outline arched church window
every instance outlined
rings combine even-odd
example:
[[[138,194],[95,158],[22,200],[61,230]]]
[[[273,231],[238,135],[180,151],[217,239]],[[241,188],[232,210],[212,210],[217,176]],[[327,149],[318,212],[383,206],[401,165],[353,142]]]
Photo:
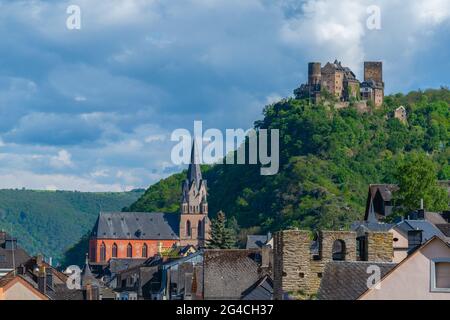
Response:
[[[148,254],[148,249],[147,244],[144,244],[142,248],[142,256],[143,258],[147,258]]]
[[[105,261],[106,259],[106,247],[104,243],[102,242],[101,246],[100,247],[100,261]]]
[[[191,222],[188,220],[187,219],[186,226],[186,236],[190,237],[191,235]]]
[[[202,221],[200,221],[202,220],[198,221],[198,229],[197,227],[198,238],[203,238]]]
[[[127,256],[128,258],[132,258],[132,245],[129,243],[127,246]]]
[[[334,241],[332,249],[332,259],[336,261],[344,261],[345,259],[346,251],[345,242],[342,240],[338,240]]]
[[[118,250],[117,244],[115,242],[112,247],[112,256],[113,258],[117,258]]]

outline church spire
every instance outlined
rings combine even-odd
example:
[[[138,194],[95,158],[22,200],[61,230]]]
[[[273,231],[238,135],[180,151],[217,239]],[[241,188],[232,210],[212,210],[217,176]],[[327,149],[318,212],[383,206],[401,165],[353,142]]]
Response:
[[[200,182],[202,180],[202,176],[200,166],[200,162],[198,154],[196,139],[194,138],[193,140],[191,152],[191,159],[188,170],[187,177],[190,186],[194,181],[196,183],[196,187],[199,188]]]

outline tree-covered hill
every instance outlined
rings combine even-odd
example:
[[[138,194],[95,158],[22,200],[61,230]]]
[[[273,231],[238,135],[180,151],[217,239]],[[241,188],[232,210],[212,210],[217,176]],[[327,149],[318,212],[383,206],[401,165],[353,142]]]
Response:
[[[352,103],[345,109],[335,109],[331,100],[314,105],[304,100],[286,99],[265,107],[263,113],[264,119],[255,122],[255,128],[280,129],[280,172],[273,176],[261,176],[258,165],[225,165],[203,166],[204,176],[208,181],[210,211],[213,216],[221,209],[245,232],[261,232],[291,227],[312,228],[335,228],[348,226],[351,221],[362,218],[369,183],[396,183],[396,170],[413,153],[426,153],[428,159],[433,162],[439,179],[450,179],[450,150],[449,146],[450,112],[450,92],[447,87],[437,90],[415,91],[406,95],[398,94],[386,97],[383,109],[360,113]],[[186,174],[180,172],[148,188],[144,195],[126,210],[143,210],[177,212],[181,191],[181,182]],[[408,112],[408,123],[404,124],[393,117],[393,111],[402,104]]]
[[[53,257],[56,261],[60,260],[67,249],[72,246],[88,231],[92,228],[100,210],[109,211],[120,211],[123,207],[128,206],[139,198],[142,194],[142,189],[130,192],[113,192],[97,193],[62,191],[44,191],[9,189],[0,190],[0,228],[10,233],[17,237],[20,245],[31,254],[42,253],[49,257]]]

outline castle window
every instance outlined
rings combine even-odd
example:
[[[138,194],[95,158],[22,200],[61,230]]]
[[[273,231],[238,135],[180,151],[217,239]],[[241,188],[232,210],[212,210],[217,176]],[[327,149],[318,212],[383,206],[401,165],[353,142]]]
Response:
[[[359,261],[366,261],[368,260],[366,246],[367,248],[367,243],[366,238],[365,236],[361,236],[356,239],[356,241],[357,247],[356,245],[357,253],[357,257]]]
[[[186,226],[186,236],[189,237],[191,236],[191,222],[188,220],[187,219]]]
[[[345,243],[343,240],[338,240],[334,241],[332,249],[332,259],[335,261],[344,261],[345,259],[346,252]]]
[[[117,258],[117,256],[118,248],[116,243],[114,243],[112,247],[112,256],[113,258]]]
[[[127,246],[127,256],[128,258],[132,258],[132,245],[129,243]]]
[[[202,222],[203,221],[198,221],[198,226],[197,230],[198,238],[203,238]]]
[[[144,244],[142,248],[142,256],[143,258],[147,258],[148,254],[148,249],[147,244]]]
[[[102,243],[100,247],[100,261],[106,261],[106,247],[104,243],[102,241]]]

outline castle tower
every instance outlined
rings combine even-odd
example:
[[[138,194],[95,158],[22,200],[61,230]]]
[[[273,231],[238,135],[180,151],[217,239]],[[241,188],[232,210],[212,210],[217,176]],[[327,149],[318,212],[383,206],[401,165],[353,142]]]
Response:
[[[368,82],[368,81],[372,80],[376,82],[377,83],[381,83],[383,82],[382,69],[382,62],[365,61],[364,64],[364,81]]]
[[[372,100],[375,106],[378,107],[382,106],[384,99],[384,88],[382,66],[382,62],[365,61],[364,64],[364,78],[365,86],[369,88],[369,93],[365,95],[367,96],[368,100]]]
[[[311,86],[315,86],[320,84],[321,82],[321,63],[315,62],[310,62],[308,65],[308,84]]]
[[[203,180],[201,171],[196,142],[194,138],[191,153],[191,158],[186,179],[182,185],[182,196],[180,210],[180,227],[179,231],[180,243],[181,246],[189,245],[193,245],[197,247],[204,247],[209,238],[210,230],[210,221],[208,217],[207,186],[206,180]]]

